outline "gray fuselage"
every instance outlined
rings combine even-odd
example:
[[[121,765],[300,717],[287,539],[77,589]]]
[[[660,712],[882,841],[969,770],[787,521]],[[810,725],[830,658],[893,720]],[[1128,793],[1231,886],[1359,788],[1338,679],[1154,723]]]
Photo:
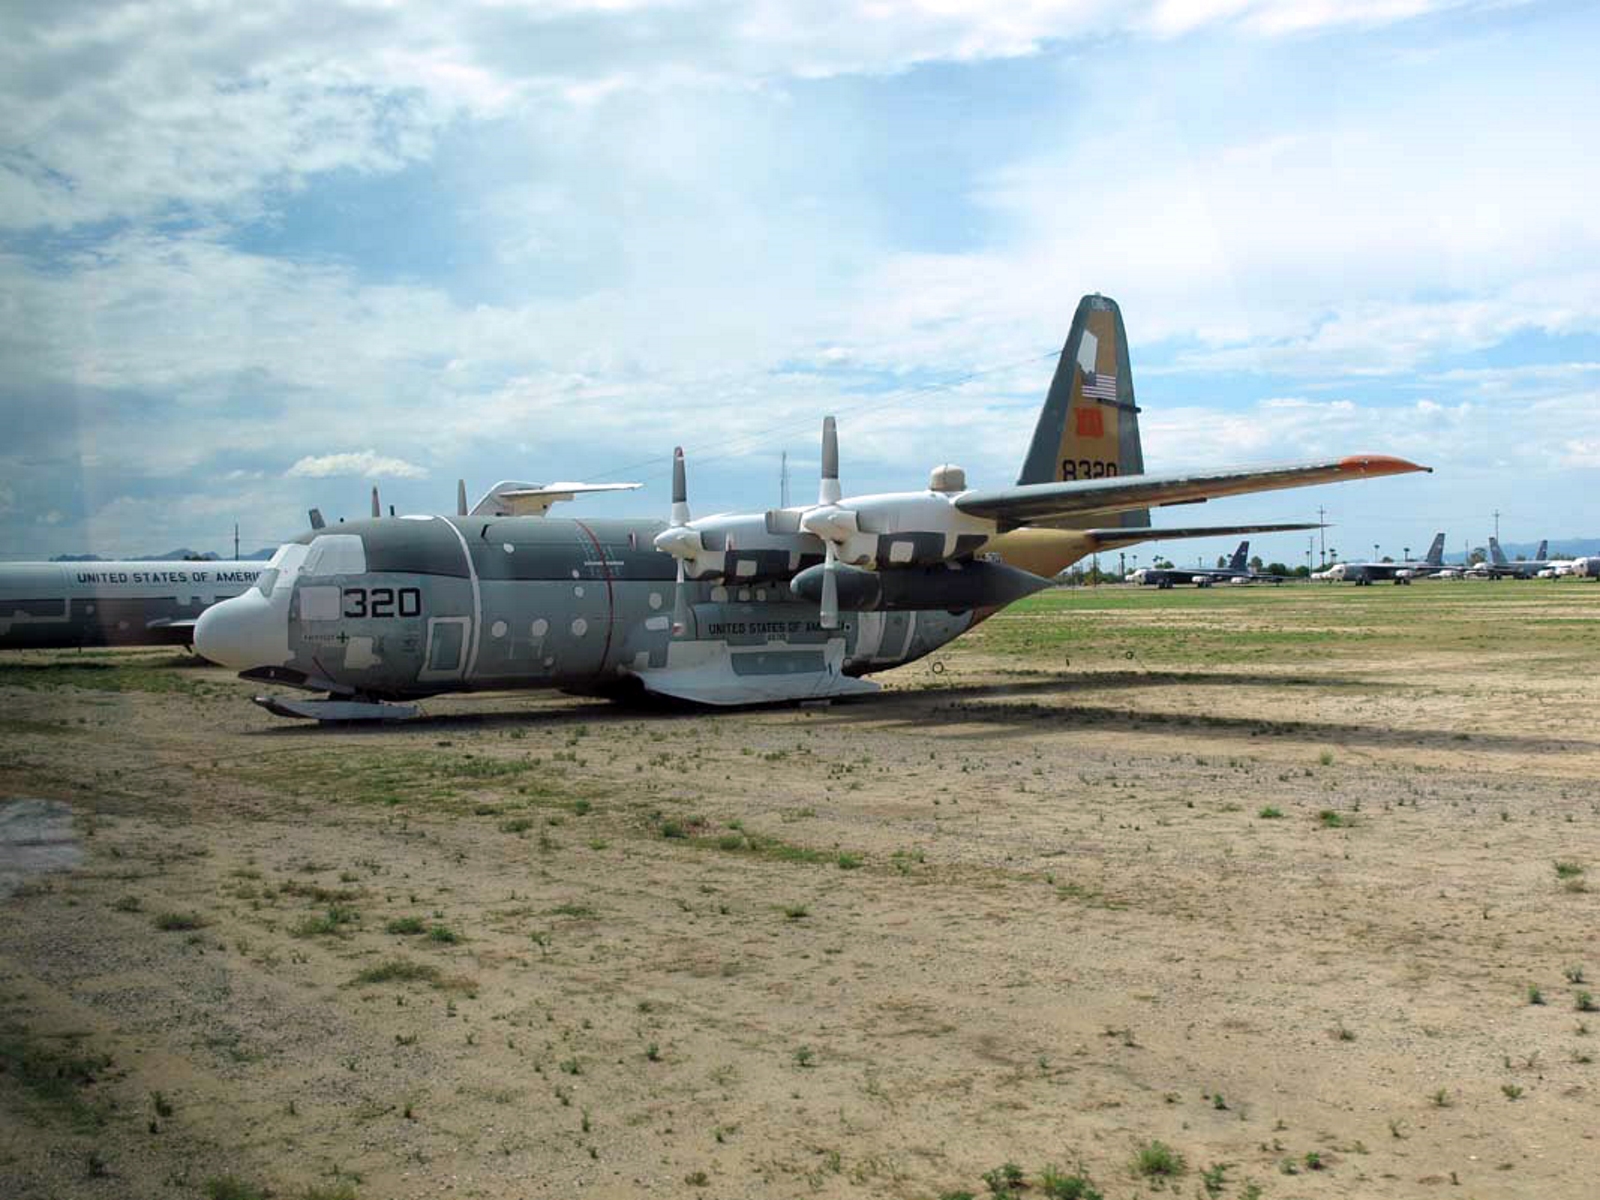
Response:
[[[265,564],[257,562],[205,561],[88,562],[0,563],[0,648],[13,649],[190,643],[195,619],[209,606],[252,588]]]
[[[672,634],[675,560],[652,547],[662,522],[521,517],[405,517],[347,523],[307,534],[279,551],[257,590],[208,614],[202,644],[226,645],[225,662],[251,677],[330,693],[394,700],[453,691],[545,687],[594,691],[635,679],[666,694],[682,694],[677,681],[694,676],[701,690],[708,671],[720,672],[722,691],[748,689],[753,700],[777,693],[764,681],[829,673],[853,677],[918,659],[959,635],[974,623],[971,611],[847,612],[839,629],[822,629],[816,604],[794,598],[785,580],[689,583],[689,623],[682,635]]]

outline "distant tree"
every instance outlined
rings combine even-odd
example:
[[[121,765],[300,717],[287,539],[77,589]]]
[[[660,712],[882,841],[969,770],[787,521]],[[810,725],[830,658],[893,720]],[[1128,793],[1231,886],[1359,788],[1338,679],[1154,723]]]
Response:
[[[1259,572],[1263,571],[1263,561],[1259,555],[1255,555],[1250,558],[1248,562],[1248,566],[1252,571]]]
[[[1392,556],[1386,555],[1379,561],[1386,563],[1392,563],[1395,561]]]
[[[1475,565],[1487,561],[1487,550],[1483,547],[1472,548],[1468,559],[1469,565]]]
[[[1273,562],[1267,564],[1264,569],[1265,573],[1280,576],[1288,576],[1294,573],[1287,565],[1281,562]]]
[[[1309,578],[1312,572],[1310,567],[1306,565],[1299,565],[1294,568],[1292,575],[1299,578]]]
[[[1228,560],[1225,555],[1218,555],[1216,561],[1215,566],[1220,569],[1222,568],[1226,568]]]
[[[1172,569],[1174,565],[1171,561],[1164,558],[1158,557],[1153,564],[1156,569]]]

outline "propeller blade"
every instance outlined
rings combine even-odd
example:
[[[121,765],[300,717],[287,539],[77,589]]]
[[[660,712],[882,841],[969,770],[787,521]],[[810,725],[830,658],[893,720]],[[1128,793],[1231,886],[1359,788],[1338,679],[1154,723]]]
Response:
[[[688,619],[685,564],[680,558],[677,563],[676,581],[674,594],[673,627],[672,631],[675,636],[681,636],[687,631]]]
[[[818,506],[837,504],[842,494],[839,479],[839,461],[836,424],[833,415],[824,418],[822,443],[821,478],[819,486]]]
[[[458,479],[457,498],[457,515],[464,517],[468,515],[467,497],[464,479]]]
[[[839,623],[838,609],[837,556],[834,542],[825,542],[825,557],[820,614],[820,623],[824,629],[836,629]]]
[[[670,524],[675,525],[687,525],[690,519],[690,512],[687,501],[686,469],[683,448],[675,446],[673,464],[672,505]]]
[[[371,493],[371,517],[376,518],[381,518],[381,508],[378,489],[374,484]]]

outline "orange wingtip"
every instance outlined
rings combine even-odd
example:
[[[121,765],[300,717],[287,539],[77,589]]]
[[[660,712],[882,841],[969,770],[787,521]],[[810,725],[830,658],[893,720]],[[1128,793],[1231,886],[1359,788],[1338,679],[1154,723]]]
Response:
[[[1369,454],[1348,456],[1339,461],[1339,470],[1376,476],[1415,472],[1432,472],[1432,468],[1420,465],[1398,457],[1386,455]]]

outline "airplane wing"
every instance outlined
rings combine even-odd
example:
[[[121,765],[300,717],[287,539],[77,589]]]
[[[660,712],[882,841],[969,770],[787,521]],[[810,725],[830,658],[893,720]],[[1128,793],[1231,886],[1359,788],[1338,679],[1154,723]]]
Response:
[[[1082,531],[1091,541],[1094,551],[1104,551],[1152,541],[1248,535],[1258,533],[1297,532],[1324,527],[1314,523],[1256,523],[1258,524],[1199,527],[1180,527],[1162,528],[1142,526],[1095,528]]]
[[[508,516],[542,515],[555,503],[573,500],[576,496],[585,494],[639,489],[642,485],[638,483],[599,483],[595,484],[563,481],[540,485],[506,481],[495,485],[471,510],[471,516]]]
[[[1380,455],[1358,455],[1328,462],[1292,464],[1261,468],[1241,468],[1022,485],[998,489],[969,491],[954,500],[957,508],[970,514],[995,520],[1005,529],[1101,512],[1110,513],[1156,506],[1205,502],[1210,499],[1287,488],[1432,470],[1399,458]]]

